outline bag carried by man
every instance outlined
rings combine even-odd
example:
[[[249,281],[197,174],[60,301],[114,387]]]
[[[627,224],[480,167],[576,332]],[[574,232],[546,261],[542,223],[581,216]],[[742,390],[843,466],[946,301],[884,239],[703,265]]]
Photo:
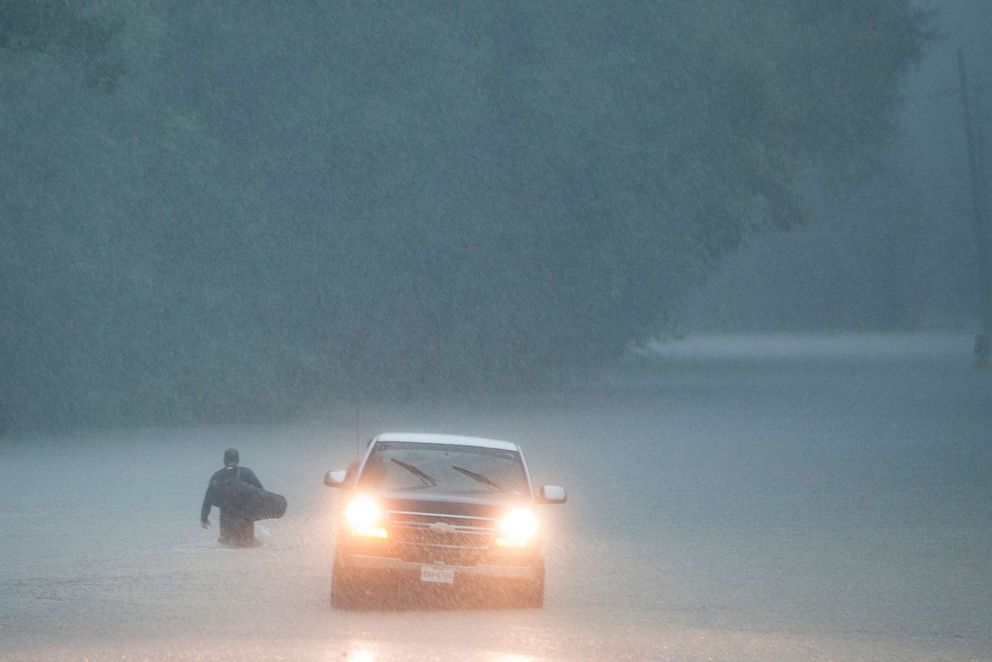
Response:
[[[212,486],[212,504],[234,517],[253,521],[283,517],[287,507],[287,501],[283,496],[263,489],[242,480],[240,476],[240,467],[238,467],[229,478],[215,482]]]

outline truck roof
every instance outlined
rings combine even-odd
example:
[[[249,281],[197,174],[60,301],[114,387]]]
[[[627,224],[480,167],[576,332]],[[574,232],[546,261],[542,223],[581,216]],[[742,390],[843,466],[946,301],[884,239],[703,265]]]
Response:
[[[520,451],[519,445],[510,442],[477,437],[442,434],[420,433],[387,432],[378,435],[374,441],[404,442],[421,443],[463,445],[515,451]]]

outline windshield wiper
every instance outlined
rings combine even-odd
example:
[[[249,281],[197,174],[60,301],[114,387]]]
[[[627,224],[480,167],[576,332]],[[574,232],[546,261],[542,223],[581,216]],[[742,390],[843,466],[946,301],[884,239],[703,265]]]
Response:
[[[427,484],[431,486],[436,486],[437,481],[432,477],[415,466],[394,458],[390,458],[390,461],[402,467],[422,480]]]
[[[483,475],[467,469],[457,466],[452,466],[453,469],[477,481],[495,489],[501,492],[505,491],[501,485],[487,477]]]

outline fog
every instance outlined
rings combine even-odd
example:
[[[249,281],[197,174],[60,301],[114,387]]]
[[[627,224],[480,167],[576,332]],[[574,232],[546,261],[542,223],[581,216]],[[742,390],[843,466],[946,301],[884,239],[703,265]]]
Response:
[[[992,658],[992,373],[976,367],[975,342],[992,289],[983,279],[981,214],[988,215],[992,5],[978,0],[721,1],[604,3],[309,4],[0,2],[0,627],[0,659],[951,660]],[[376,433],[405,430],[501,438],[521,444],[536,484],[564,484],[569,503],[542,508],[548,572],[544,609],[423,601],[364,611],[333,610],[328,603],[340,492],[322,485],[324,471],[347,466]],[[257,523],[258,549],[226,549],[196,521],[207,482],[228,447],[290,506],[284,518]],[[959,80],[958,53],[968,71],[972,165]]]
[[[681,302],[744,244],[827,217],[871,218],[854,264],[901,263],[912,257],[873,249],[896,221],[884,203],[915,187],[907,180],[868,210],[861,181],[898,178],[880,159],[901,138],[907,77],[935,47],[936,18],[906,2],[843,3],[827,10],[807,1],[761,6],[730,0],[724,3],[643,3],[620,10],[593,1],[572,9],[518,4],[413,8],[214,5],[194,8],[166,1],[77,9],[56,3],[5,3],[0,39],[4,162],[0,163],[4,321],[1,339],[4,428],[35,429],[281,419],[356,399],[544,387],[587,377],[620,358],[629,345],[669,331]],[[877,295],[853,310],[852,326],[913,326],[913,318],[899,309],[872,311]],[[848,194],[816,198],[821,178]],[[813,276],[807,264],[777,280]],[[851,266],[839,278],[856,285]]]

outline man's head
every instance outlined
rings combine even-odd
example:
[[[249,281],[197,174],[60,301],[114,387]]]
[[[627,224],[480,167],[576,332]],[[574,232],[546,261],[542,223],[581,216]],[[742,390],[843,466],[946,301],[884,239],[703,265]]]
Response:
[[[230,448],[225,451],[224,456],[224,462],[225,466],[230,466],[239,464],[239,456],[238,449]]]

